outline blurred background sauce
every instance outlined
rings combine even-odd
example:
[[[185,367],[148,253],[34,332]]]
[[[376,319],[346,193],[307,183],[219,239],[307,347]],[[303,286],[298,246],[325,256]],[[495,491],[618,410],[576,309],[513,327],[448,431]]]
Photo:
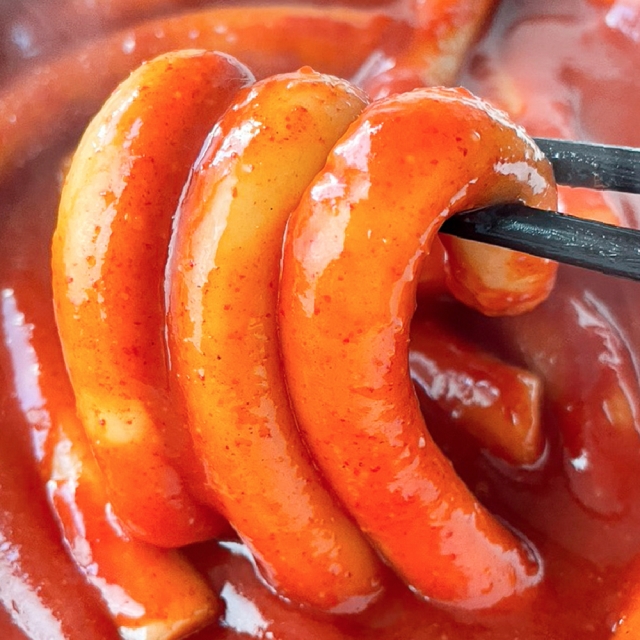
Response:
[[[446,416],[432,426],[434,435],[463,478],[485,504],[533,542],[544,560],[545,582],[525,606],[515,605],[480,613],[448,612],[420,600],[401,584],[392,584],[386,596],[363,614],[341,617],[306,612],[278,599],[256,578],[242,546],[236,542],[203,544],[188,550],[189,556],[208,577],[227,605],[219,624],[197,634],[196,638],[401,638],[494,640],[609,639],[632,604],[640,574],[640,475],[638,359],[640,344],[640,289],[634,285],[562,267],[556,292],[540,309],[522,318],[488,321],[444,298],[434,312],[449,321],[451,328],[511,362],[536,371],[547,382],[543,410],[543,426],[548,443],[543,465],[519,470],[488,456]],[[93,107],[72,105],[58,111],[65,122],[58,135],[47,137],[34,127],[28,152],[16,163],[10,157],[11,141],[0,146],[0,163],[4,168],[0,196],[0,639],[117,638],[117,634],[97,593],[80,576],[61,541],[41,478],[47,425],[38,412],[47,410],[37,385],[64,372],[41,369],[31,345],[34,340],[54,353],[51,361],[59,361],[50,295],[49,245],[65,159]],[[459,82],[504,108],[533,134],[640,146],[640,5],[632,0],[603,2],[580,0],[501,1],[489,27],[467,57]],[[8,129],[18,116],[3,100],[24,81],[43,88],[33,111],[39,119],[63,79],[63,68],[38,85],[38,75],[52,73],[47,64],[69,51],[74,65],[95,63],[96,52],[86,53],[96,39],[144,20],[195,10],[211,4],[200,0],[48,0],[0,0],[0,128]],[[608,196],[592,205],[617,212],[626,225],[639,226],[640,207],[634,197]],[[118,70],[101,69],[94,86],[83,87],[82,94],[106,95],[127,70],[120,51]],[[353,6],[404,19],[405,7],[372,0],[354,0]],[[267,64],[266,69],[284,70],[294,57]],[[138,45],[125,34],[119,42],[125,53]],[[590,202],[567,193],[565,207]],[[164,35],[160,23],[154,23],[160,51]],[[401,23],[389,31],[390,42],[405,28]],[[350,56],[350,43],[342,43],[341,57]],[[108,66],[112,54],[104,49],[104,64]]]

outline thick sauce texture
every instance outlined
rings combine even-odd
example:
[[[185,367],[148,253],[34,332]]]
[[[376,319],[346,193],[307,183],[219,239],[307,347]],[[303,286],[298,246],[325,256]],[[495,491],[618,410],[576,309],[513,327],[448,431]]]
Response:
[[[541,640],[632,638],[640,631],[640,518],[640,287],[635,284],[560,266],[556,287],[547,301],[530,313],[508,318],[488,318],[456,302],[432,282],[419,291],[409,356],[416,386],[432,436],[464,482],[490,512],[535,546],[542,573],[540,585],[523,596],[477,611],[437,606],[419,597],[394,576],[385,576],[385,594],[361,613],[332,615],[296,605],[275,595],[257,576],[246,547],[222,524],[217,529],[221,542],[200,542],[186,548],[187,557],[223,601],[219,621],[192,636],[201,640],[228,638],[316,639]],[[0,185],[0,603],[0,637],[8,639],[117,638],[119,633],[98,593],[97,578],[90,586],[71,560],[48,502],[65,500],[65,488],[48,481],[57,456],[47,445],[49,433],[71,424],[64,411],[71,393],[60,350],[52,305],[50,250],[63,174],[76,139],[70,134],[53,145],[36,142]],[[640,6],[632,1],[543,0],[539,2],[506,0],[499,5],[486,32],[468,56],[458,82],[504,109],[532,135],[590,139],[615,144],[640,146],[637,118],[640,96]],[[29,61],[77,38],[93,38],[100,23],[110,29],[140,18],[145,9],[124,11],[118,2],[89,20],[77,2],[85,26],[75,33],[34,19],[27,2],[19,2],[0,25],[8,43],[0,52],[6,87],[29,68]],[[529,436],[529,422],[517,425],[527,446],[493,450],[479,431],[461,429],[458,418],[489,402],[494,382],[505,396],[502,404],[522,416],[538,403],[541,432]],[[292,49],[268,65],[253,51],[259,76],[322,60],[314,47],[365,31],[366,11],[376,11],[378,3],[361,2],[357,31],[333,25],[337,36],[317,32],[318,13],[291,14]],[[562,207],[589,207],[592,215],[615,213],[627,226],[640,226],[640,203],[635,197],[606,195],[604,199],[565,191],[560,198]],[[386,7],[353,46],[354,59],[377,46],[380,52],[370,66],[381,65],[402,39],[404,26],[386,24],[395,9]],[[479,348],[485,353],[472,372],[448,366],[451,351]],[[350,75],[359,65],[342,62],[350,46],[328,61],[326,71]],[[181,10],[204,3],[149,2],[148,15]],[[107,604],[112,614],[129,615],[134,604],[114,591]],[[229,46],[241,58],[246,28],[237,17]],[[388,85],[405,90],[426,81],[402,71]],[[492,357],[506,363],[505,377],[518,383],[507,393],[500,385]],[[434,321],[447,328],[436,349],[428,350]],[[70,509],[65,529],[82,531],[81,515]],[[264,55],[279,48],[266,37]],[[67,117],[85,123],[87,114],[73,112]],[[171,583],[158,587],[166,597],[171,598]],[[0,170],[11,164],[0,149]],[[83,569],[89,572],[98,559],[89,557]],[[273,22],[284,18],[286,11],[269,14]],[[135,42],[124,38],[121,46],[135,50]],[[69,13],[74,3],[57,3]]]

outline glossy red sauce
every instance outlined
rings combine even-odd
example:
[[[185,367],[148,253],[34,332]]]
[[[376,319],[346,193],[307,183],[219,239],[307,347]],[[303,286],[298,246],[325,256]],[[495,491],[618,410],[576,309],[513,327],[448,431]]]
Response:
[[[280,600],[258,581],[241,545],[234,541],[202,544],[187,551],[224,599],[227,607],[220,624],[194,636],[202,640],[217,638],[403,638],[493,640],[608,639],[624,612],[640,571],[640,390],[638,385],[640,345],[640,290],[637,285],[563,268],[551,299],[528,317],[489,321],[445,299],[437,310],[457,332],[471,337],[508,361],[533,369],[548,377],[543,423],[547,444],[544,464],[516,470],[486,454],[444,417],[432,426],[434,436],[473,491],[493,511],[535,543],[544,564],[545,578],[536,595],[485,613],[450,612],[425,603],[393,579],[386,596],[362,615],[337,617],[307,612]],[[0,625],[1,638],[112,638],[117,634],[95,592],[87,586],[67,555],[50,512],[34,453],[46,462],[45,434],[32,428],[33,412],[44,409],[37,388],[59,389],[64,376],[53,319],[49,283],[49,248],[65,148],[30,164],[0,190],[0,387]],[[640,146],[640,131],[635,123],[640,99],[640,51],[636,32],[623,12],[578,0],[523,2],[503,1],[490,30],[471,55],[462,81],[470,88],[504,106],[535,135],[586,137],[607,142]],[[632,198],[612,198],[630,225],[638,223],[640,210]],[[627,429],[615,430],[613,417],[628,411]],[[47,366],[39,367],[33,344]]]

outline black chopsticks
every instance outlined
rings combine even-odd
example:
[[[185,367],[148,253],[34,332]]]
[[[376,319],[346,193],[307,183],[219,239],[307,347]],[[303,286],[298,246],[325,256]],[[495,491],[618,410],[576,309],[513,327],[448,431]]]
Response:
[[[640,193],[640,149],[540,138],[536,138],[535,142],[553,165],[556,181],[560,184],[576,187],[632,193]]]
[[[462,238],[484,242],[616,276],[640,280],[640,231],[584,220],[555,212],[535,209],[519,204],[505,204],[466,212],[448,219],[441,231]]]
[[[607,224],[584,220],[552,211],[534,209],[518,203],[512,203],[478,209],[457,215],[447,220],[441,228],[441,232],[472,240],[480,241],[612,275],[640,281],[640,231],[622,228]],[[535,139],[538,145],[552,163],[557,183],[570,186],[640,194],[640,150],[636,149],[545,139]]]

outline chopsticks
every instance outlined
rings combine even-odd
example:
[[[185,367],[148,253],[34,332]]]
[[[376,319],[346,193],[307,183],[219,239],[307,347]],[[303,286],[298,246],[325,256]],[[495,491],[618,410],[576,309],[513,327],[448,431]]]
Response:
[[[552,211],[537,210],[518,203],[511,203],[478,209],[462,213],[447,220],[439,230],[444,233],[499,246],[620,277],[636,280],[640,280],[640,231],[582,219]],[[640,149],[539,138],[536,142],[552,164],[557,183],[569,186],[640,194]]]
[[[536,138],[535,142],[552,164],[556,180],[559,184],[576,187],[632,193],[640,193],[640,149],[542,138]]]

